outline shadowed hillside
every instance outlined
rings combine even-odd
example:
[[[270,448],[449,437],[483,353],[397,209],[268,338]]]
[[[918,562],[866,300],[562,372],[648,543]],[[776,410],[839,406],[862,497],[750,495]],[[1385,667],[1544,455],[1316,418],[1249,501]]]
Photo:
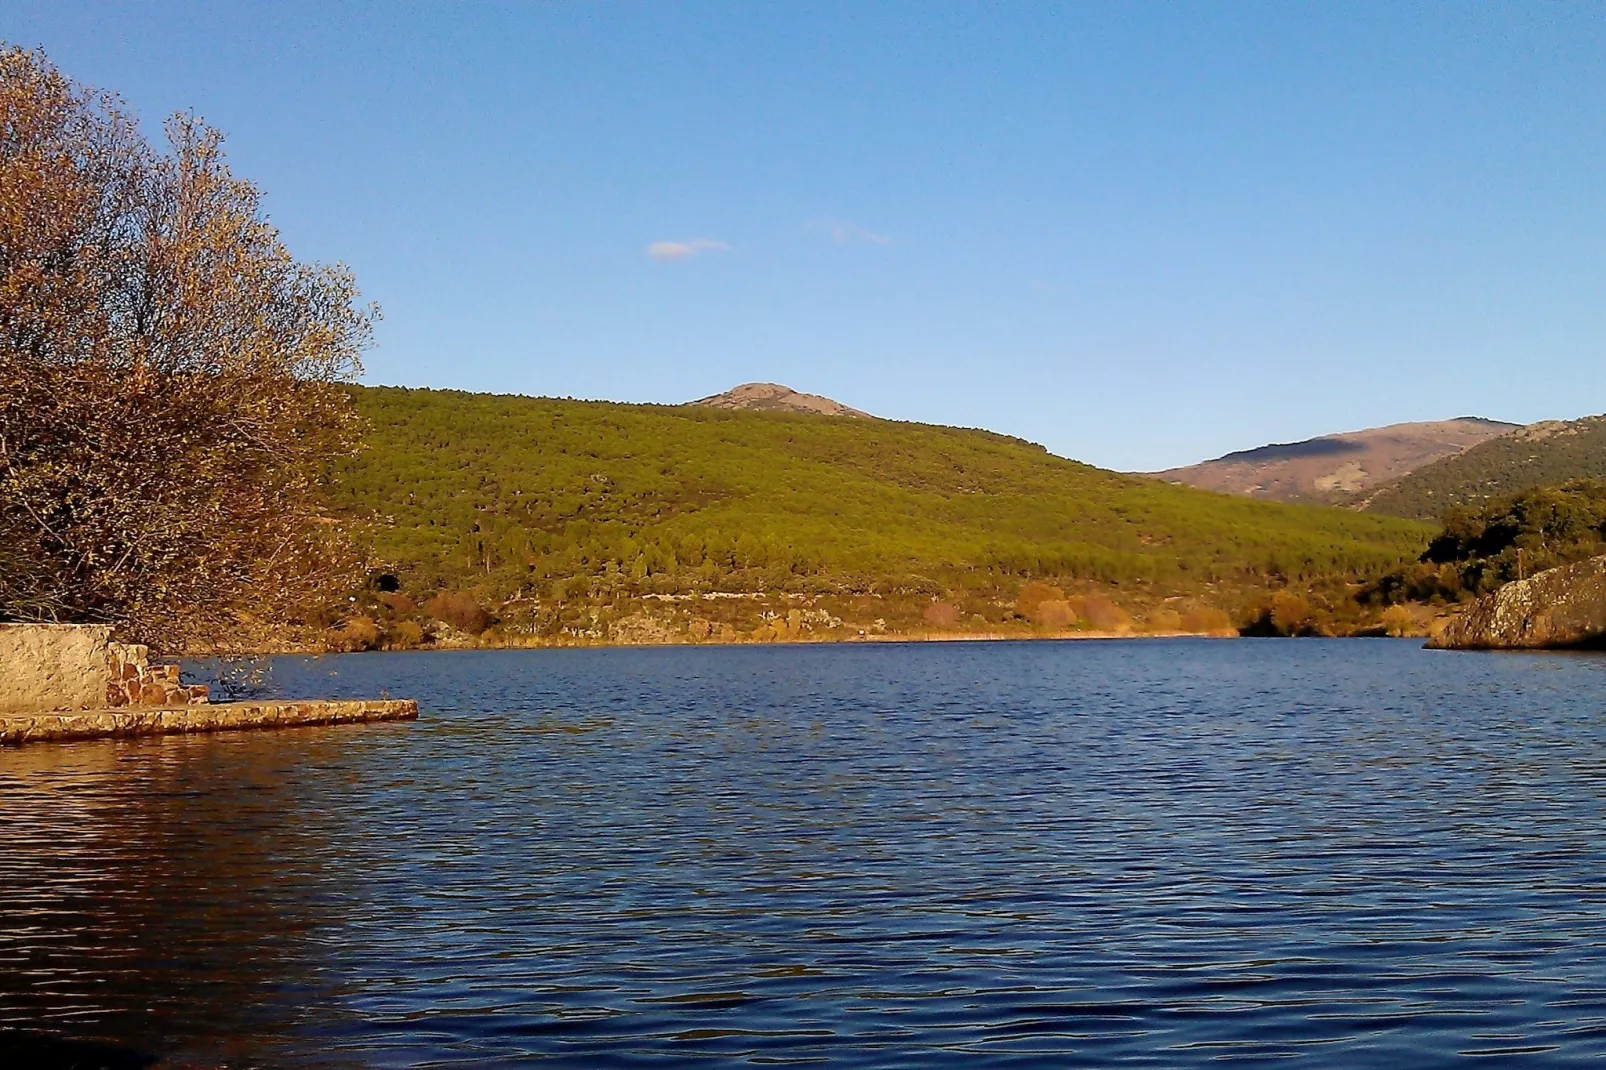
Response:
[[[1460,454],[1428,465],[1365,496],[1359,506],[1370,512],[1423,519],[1436,518],[1452,507],[1474,505],[1542,486],[1556,485],[1579,479],[1606,477],[1606,416],[1594,416],[1572,421],[1550,421],[1537,423],[1477,445]]]
[[[522,598],[544,606],[574,598],[669,597],[692,591],[836,591],[934,598],[1015,586],[1028,577],[1168,591],[1196,591],[1377,574],[1416,557],[1431,531],[1422,525],[1332,509],[1293,507],[1217,495],[1098,469],[1051,455],[1032,443],[982,431],[817,415],[588,402],[389,388],[355,389],[357,405],[371,425],[369,451],[342,472],[342,493],[349,508],[378,514],[377,550],[396,565],[407,591],[471,590],[492,605]]]

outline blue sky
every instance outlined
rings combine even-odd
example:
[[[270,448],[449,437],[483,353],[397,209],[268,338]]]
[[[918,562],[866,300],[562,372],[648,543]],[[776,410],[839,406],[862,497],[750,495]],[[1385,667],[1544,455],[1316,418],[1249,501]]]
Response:
[[[191,108],[227,133],[234,168],[264,188],[269,212],[297,257],[346,261],[386,315],[368,362],[370,382],[673,403],[753,380],[778,381],[894,418],[986,427],[1040,441],[1057,453],[1124,470],[1165,467],[1263,443],[1390,422],[1474,414],[1523,421],[1606,411],[1606,5],[1580,4],[867,4],[90,4],[0,3],[0,38],[45,49],[72,77],[121,93],[154,134],[166,113]]]

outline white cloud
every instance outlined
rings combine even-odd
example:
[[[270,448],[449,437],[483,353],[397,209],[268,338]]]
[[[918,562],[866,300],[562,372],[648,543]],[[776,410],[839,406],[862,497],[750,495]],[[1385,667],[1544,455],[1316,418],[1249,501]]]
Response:
[[[730,252],[730,247],[726,242],[704,238],[695,238],[684,241],[657,241],[649,244],[646,251],[650,258],[660,261],[675,261],[695,257],[706,252]]]
[[[892,245],[892,237],[873,231],[850,222],[838,220],[829,220],[810,224],[808,229],[825,232],[836,244],[848,244],[861,241],[880,246]]]

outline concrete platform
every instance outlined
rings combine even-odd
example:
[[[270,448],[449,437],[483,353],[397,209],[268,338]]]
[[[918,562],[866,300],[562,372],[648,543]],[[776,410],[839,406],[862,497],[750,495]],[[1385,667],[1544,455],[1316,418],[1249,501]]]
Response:
[[[415,700],[294,701],[213,703],[170,707],[121,708],[33,713],[0,713],[0,746],[40,741],[61,741],[388,721],[415,720],[419,714]]]

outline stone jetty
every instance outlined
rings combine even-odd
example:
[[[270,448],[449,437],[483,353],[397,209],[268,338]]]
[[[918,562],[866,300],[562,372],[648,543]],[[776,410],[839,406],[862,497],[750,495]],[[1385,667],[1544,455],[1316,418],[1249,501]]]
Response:
[[[58,741],[226,731],[261,728],[279,728],[417,719],[418,709],[414,700],[298,701],[201,703],[165,708],[138,707],[33,713],[0,713],[0,746],[40,741]]]
[[[1545,571],[1525,580],[1512,582],[1483,597],[1428,642],[1427,647],[1438,649],[1542,649],[1606,645],[1606,555]]]
[[[151,665],[146,647],[112,642],[109,629],[103,626],[0,624],[0,746],[40,741],[60,741],[417,719],[419,709],[413,700],[283,700],[212,703],[205,685],[183,685],[177,665]]]

